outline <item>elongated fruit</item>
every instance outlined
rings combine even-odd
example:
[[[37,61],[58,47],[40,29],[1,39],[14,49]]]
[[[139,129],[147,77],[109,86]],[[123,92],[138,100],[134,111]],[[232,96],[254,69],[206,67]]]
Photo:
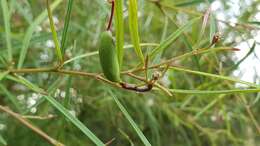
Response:
[[[107,79],[114,82],[120,82],[120,73],[119,64],[117,56],[116,48],[115,47],[115,43],[112,36],[111,32],[107,31],[106,31],[102,33],[100,39],[101,37],[99,51],[100,63],[104,74]]]

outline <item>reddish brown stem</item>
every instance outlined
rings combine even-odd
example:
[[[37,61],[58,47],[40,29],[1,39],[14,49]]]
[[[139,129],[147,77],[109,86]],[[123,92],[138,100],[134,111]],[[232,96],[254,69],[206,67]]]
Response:
[[[111,13],[109,20],[109,22],[106,30],[109,31],[111,29],[112,23],[114,12],[114,0],[112,0],[111,3],[112,4]]]

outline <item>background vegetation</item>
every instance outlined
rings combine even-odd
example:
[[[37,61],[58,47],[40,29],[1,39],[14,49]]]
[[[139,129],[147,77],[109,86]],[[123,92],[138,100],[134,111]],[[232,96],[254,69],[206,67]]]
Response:
[[[207,0],[137,0],[138,12],[128,7],[130,1],[124,0],[124,38],[124,57],[121,70],[125,71],[140,68],[140,60],[132,45],[141,45],[143,56],[153,54],[149,61],[150,66],[167,62],[170,66],[165,74],[152,91],[144,93],[137,93],[116,87],[114,83],[107,82],[99,73],[103,73],[99,64],[98,50],[100,33],[104,31],[106,27],[111,8],[111,4],[103,0],[63,0],[50,1],[53,11],[49,18],[53,19],[53,26],[49,23],[46,0],[1,0],[0,7],[0,70],[0,145],[17,146],[27,146],[66,145],[70,146],[103,145],[146,145],[163,146],[170,145],[205,146],[210,145],[214,146],[221,145],[239,146],[241,145],[256,146],[260,144],[259,107],[260,90],[258,74],[254,76],[255,83],[241,80],[237,77],[233,77],[233,72],[238,70],[240,64],[249,56],[259,50],[259,42],[250,43],[245,47],[250,49],[240,61],[235,57],[234,52],[246,48],[236,48],[243,42],[255,40],[259,30],[259,20],[260,0],[253,0]],[[143,83],[139,77],[145,77],[144,72],[132,72],[135,74],[122,74],[123,81],[138,84]],[[164,64],[148,71],[149,78],[156,71],[163,72]],[[138,21],[128,18],[130,11],[136,12],[138,16]],[[129,24],[139,23],[138,31],[129,30]],[[211,44],[218,33],[223,38]],[[111,30],[115,36],[116,28],[115,20]],[[138,34],[140,43],[132,43],[133,38],[137,40]],[[65,61],[62,66],[58,66],[61,59]]]

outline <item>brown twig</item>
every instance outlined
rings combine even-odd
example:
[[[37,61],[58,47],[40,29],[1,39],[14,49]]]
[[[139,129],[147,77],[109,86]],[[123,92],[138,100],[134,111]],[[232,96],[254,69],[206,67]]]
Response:
[[[22,115],[22,117],[26,119],[30,119],[43,120],[47,120],[52,119],[56,117],[57,117],[57,116],[50,114],[51,115],[43,116],[38,116],[26,115]]]
[[[104,146],[108,146],[113,143],[114,140],[115,142],[116,138],[113,138],[104,144],[106,145]]]
[[[114,8],[115,10],[114,6],[115,8],[115,4],[114,0],[110,0],[109,3],[111,3],[112,7],[111,5],[111,13],[109,19],[108,25],[106,29],[108,31],[111,29],[113,17],[114,15]]]
[[[65,145],[51,137],[47,134],[37,127],[33,125],[19,114],[14,112],[10,109],[7,107],[3,107],[5,106],[0,105],[0,110],[8,114],[19,121],[24,125],[36,133],[47,141],[51,144],[55,146],[65,146]]]
[[[154,86],[158,88],[162,91],[167,95],[169,96],[173,96],[169,90],[165,87],[161,85],[158,83],[154,83]],[[143,78],[139,76],[135,75],[132,73],[128,73],[128,75],[132,77],[141,81],[145,82],[147,81]]]

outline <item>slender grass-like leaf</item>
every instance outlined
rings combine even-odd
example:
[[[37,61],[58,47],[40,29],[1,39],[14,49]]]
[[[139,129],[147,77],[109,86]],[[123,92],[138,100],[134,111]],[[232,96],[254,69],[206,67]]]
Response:
[[[64,78],[63,77],[59,77],[54,81],[53,81],[51,85],[48,87],[47,91],[49,94],[50,95],[54,93],[63,82]],[[35,104],[30,108],[33,108],[38,106],[43,103],[45,103],[43,102],[47,99],[44,98],[42,98],[38,100],[36,104]],[[28,114],[30,111],[30,109],[26,109],[23,113],[24,114]]]
[[[118,99],[113,93],[111,90],[110,93],[111,95],[115,101],[117,105],[120,109],[126,118],[130,123],[131,125],[134,129],[142,141],[145,146],[151,146],[151,145],[140,129],[139,129],[137,125],[131,117],[127,111],[123,106]]]
[[[91,52],[87,53],[77,56],[65,61],[64,64],[64,65],[74,61],[77,60],[87,57],[91,56],[98,55],[98,51],[93,51],[95,52]],[[143,43],[139,45],[142,47],[149,46],[153,47],[154,46],[158,46],[158,44],[154,43]],[[133,45],[126,45],[122,48],[125,49],[133,48]]]
[[[7,60],[6,60],[4,56],[3,57],[1,53],[0,56],[0,62],[3,64],[1,65],[8,66]]]
[[[7,146],[7,142],[6,141],[2,136],[0,133],[0,144],[5,145],[3,146]]]
[[[15,10],[16,8],[17,14],[18,12],[20,16],[21,15],[26,21],[26,22],[30,24],[31,22],[32,24],[33,18],[31,11],[32,10],[30,5],[28,1],[24,1],[24,4],[26,5],[21,5],[21,3],[17,2],[15,2],[14,0],[10,1],[14,3]],[[25,9],[27,9],[30,11],[25,11]]]
[[[130,34],[132,42],[132,43],[134,46],[135,51],[137,55],[143,64],[144,64],[144,58],[140,45],[140,41],[138,27],[138,14],[137,1],[135,0],[129,0],[129,24]]]
[[[232,68],[237,68],[247,57],[248,59],[248,56],[252,54],[254,51],[256,46],[256,42],[254,42],[252,46],[251,48],[250,46],[250,49],[244,57],[235,64]]]
[[[209,20],[210,20],[211,12],[211,7],[209,7],[206,12],[205,12],[203,16],[203,20],[200,33],[198,38],[197,41],[200,41],[202,38],[204,34]]]
[[[50,25],[51,29],[54,42],[56,51],[56,54],[60,62],[64,61],[63,60],[62,53],[59,43],[59,40],[57,34],[55,26],[53,19],[52,11],[49,4],[49,0],[46,0],[47,4],[47,9],[49,20]]]
[[[119,63],[120,67],[121,67],[123,63],[124,50],[123,46],[124,48],[124,26],[123,9],[123,0],[115,0],[115,18],[116,34],[116,46],[118,58]]]
[[[70,91],[72,84],[72,78],[70,75],[67,79],[66,86],[66,94],[64,95],[66,95],[63,103],[65,104],[63,104],[65,108],[68,108],[70,104],[71,100],[71,96]]]
[[[247,23],[256,25],[260,26],[260,21],[250,21]]]
[[[153,57],[160,52],[162,52],[172,44],[181,34],[192,26],[192,24],[194,24],[198,19],[199,21],[200,17],[196,18],[195,18],[191,20],[186,24],[182,26],[174,32],[166,39],[162,42],[161,41],[160,45],[151,52],[150,56]]]
[[[197,119],[204,113],[214,106],[218,101],[225,97],[225,95],[220,95],[220,96],[216,98],[212,101],[199,112],[193,117],[196,119]]]
[[[0,81],[5,78],[6,75],[9,74],[9,71],[3,71],[5,72],[0,72]]]
[[[183,36],[182,34],[181,38],[183,41],[186,47],[191,51],[193,51],[195,48],[194,49],[191,43],[184,34]],[[200,68],[199,60],[198,56],[192,56],[192,60],[195,65],[196,63],[196,65],[198,69],[199,71],[201,67]]]
[[[34,32],[38,25],[41,23],[48,17],[47,10],[45,11],[43,11],[33,22],[29,27],[26,32],[24,37],[23,42],[21,49],[19,58],[18,65],[17,67],[20,68],[23,66],[28,49],[30,42],[30,41],[32,38]],[[51,8],[52,10],[56,8],[62,1],[63,0],[56,0],[51,6]]]
[[[90,140],[98,146],[105,146],[105,145],[100,139],[95,136],[93,132],[92,132],[80,121],[75,117],[65,108],[58,102],[52,97],[50,96],[43,96],[58,110],[69,120],[79,129],[87,136],[91,139]]]
[[[4,24],[5,32],[5,36],[7,47],[7,51],[8,61],[11,62],[12,60],[12,50],[11,37],[11,33],[10,18],[11,16],[8,5],[7,0],[1,0],[2,12],[3,12]]]
[[[173,70],[186,72],[194,74],[201,75],[209,77],[212,77],[216,79],[221,79],[234,82],[239,83],[250,86],[251,87],[260,88],[259,86],[253,83],[252,83],[245,81],[240,80],[236,78],[230,77],[219,75],[209,73],[197,71],[186,69],[178,67],[170,67],[170,69],[174,69]]]
[[[240,93],[238,94],[245,93],[243,94],[252,93],[256,93],[260,92],[260,89],[238,89],[222,90],[211,91],[205,90],[206,91],[200,90],[191,90],[175,89],[170,89],[171,92],[181,94],[194,94],[192,95],[199,94],[201,95],[206,94],[204,95],[211,94],[231,94]]]
[[[210,31],[209,40],[211,44],[213,42],[211,42],[213,38],[217,31],[217,24],[214,14],[211,14],[209,20],[210,18]]]
[[[204,2],[204,0],[187,0],[185,1],[183,3],[183,1],[179,3],[178,3],[174,6],[181,7],[185,7],[193,5]]]
[[[98,146],[105,146],[105,145],[100,139],[96,137],[94,133],[93,133],[81,122],[75,117],[63,106],[47,93],[42,89],[40,88],[36,85],[27,80],[21,76],[11,77],[11,76],[8,78],[24,85],[35,92],[42,94],[43,94],[43,97],[49,102],[58,110],[70,121],[78,128],[88,137],[90,138],[90,140]]]
[[[71,14],[73,3],[74,0],[69,0],[67,7],[67,11],[65,19],[64,27],[62,35],[61,46],[62,53],[64,56],[65,51],[67,36],[69,26],[71,17]]]

